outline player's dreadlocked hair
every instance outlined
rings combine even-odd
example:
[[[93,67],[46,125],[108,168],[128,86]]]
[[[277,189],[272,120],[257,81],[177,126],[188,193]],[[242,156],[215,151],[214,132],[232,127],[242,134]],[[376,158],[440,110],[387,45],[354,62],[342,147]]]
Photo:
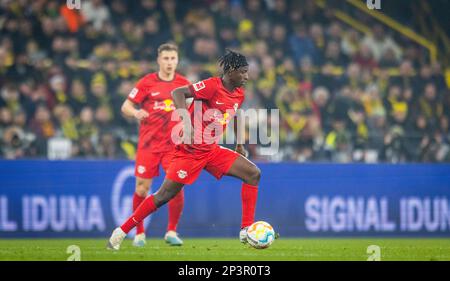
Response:
[[[225,54],[221,57],[219,59],[219,64],[223,69],[224,73],[227,73],[228,71],[232,71],[244,66],[248,66],[248,64],[245,56],[237,52],[232,51],[228,49],[227,49]]]

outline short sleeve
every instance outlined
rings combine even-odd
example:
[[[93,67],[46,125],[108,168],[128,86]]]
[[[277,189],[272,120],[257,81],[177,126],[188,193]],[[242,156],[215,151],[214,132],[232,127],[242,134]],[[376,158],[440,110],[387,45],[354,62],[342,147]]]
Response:
[[[182,84],[183,86],[187,85],[190,85],[191,83],[187,78],[183,76],[178,74],[178,78],[177,79],[181,85]]]
[[[189,88],[194,97],[194,99],[197,99],[208,100],[213,96],[217,89],[217,83],[213,78],[209,78],[199,82],[189,85]]]
[[[138,82],[135,86],[130,92],[128,96],[128,99],[132,101],[134,103],[139,104],[143,102],[147,95],[147,91],[144,89],[146,88],[145,86],[146,80],[143,78],[138,81]]]

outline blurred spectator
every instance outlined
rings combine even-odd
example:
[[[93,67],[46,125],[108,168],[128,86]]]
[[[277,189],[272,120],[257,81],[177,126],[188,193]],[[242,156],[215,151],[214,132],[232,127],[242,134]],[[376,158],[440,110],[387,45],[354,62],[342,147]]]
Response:
[[[24,157],[28,154],[27,151],[32,140],[30,136],[21,127],[15,126],[10,126],[3,131],[1,140],[2,154],[5,159],[14,159]]]
[[[79,131],[77,130],[76,121],[73,115],[72,109],[69,106],[60,104],[53,109],[53,113],[56,119],[59,129],[58,134],[68,139],[73,140],[78,140],[79,136]]]
[[[377,63],[375,59],[373,57],[370,47],[364,44],[361,44],[358,51],[354,52],[353,55],[353,61],[355,62],[363,69],[373,70],[377,67]],[[380,63],[382,62],[386,64],[388,63],[384,61],[383,62],[383,58]],[[387,67],[390,65],[384,65]],[[384,53],[387,54],[388,52]]]
[[[290,46],[293,52],[296,61],[300,61],[304,57],[308,57],[313,59],[317,61],[317,53],[315,45],[311,37],[307,35],[307,31],[305,25],[299,25],[295,27],[295,33],[290,36],[289,40]]]
[[[431,125],[435,127],[438,125],[439,119],[444,113],[443,103],[439,99],[436,92],[436,88],[434,84],[428,83],[425,87],[423,95],[421,95],[418,101],[418,112],[424,115],[431,124]]]
[[[386,32],[381,24],[376,24],[373,28],[372,35],[366,35],[363,40],[362,43],[370,48],[374,57],[376,61],[380,61],[384,54],[388,49],[392,49],[395,55],[396,60],[399,62],[402,56],[402,53],[400,48],[390,36],[386,35]]]
[[[105,4],[104,6],[103,0],[84,0],[83,2],[81,11],[84,18],[88,23],[92,23],[94,28],[98,30],[102,29],[106,21],[110,20],[110,14],[109,9]]]
[[[94,121],[94,113],[91,107],[86,106],[81,110],[80,115],[80,119],[77,127],[80,137],[89,139],[92,141],[96,140],[98,132],[98,128]]]
[[[38,106],[33,119],[31,120],[30,127],[34,133],[38,138],[39,139],[48,139],[56,134],[56,127],[54,123],[51,118],[51,112],[43,105],[39,105],[41,106]]]
[[[408,109],[407,105],[403,102],[398,102],[393,104],[392,109],[392,113],[390,125],[387,129],[386,133],[384,136],[384,146],[382,149],[380,157],[381,159],[390,163],[395,163],[411,161],[413,156],[411,154],[411,146],[409,146],[411,140],[408,139],[406,130]]]
[[[347,128],[345,120],[339,118],[335,118],[332,123],[332,128],[330,132],[326,135],[325,144],[324,148],[327,153],[329,161],[347,163],[352,160],[351,155],[351,137],[350,133]]]
[[[106,158],[111,159],[116,158],[119,153],[119,150],[117,140],[112,133],[102,133],[100,137],[98,148],[98,156],[102,158]],[[119,154],[122,155],[122,153]]]
[[[364,46],[366,45],[360,45],[360,37],[359,33],[355,30],[350,29],[346,34],[345,34],[341,41],[341,47],[342,51],[345,55],[349,57],[353,57],[357,54],[358,50]]]

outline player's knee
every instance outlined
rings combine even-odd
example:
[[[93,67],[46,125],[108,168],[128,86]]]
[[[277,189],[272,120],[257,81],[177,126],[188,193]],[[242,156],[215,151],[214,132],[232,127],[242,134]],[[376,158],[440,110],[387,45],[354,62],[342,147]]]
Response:
[[[258,185],[261,177],[261,171],[257,166],[253,166],[251,170],[250,171],[248,181],[247,183],[253,185]]]
[[[154,200],[155,204],[158,208],[170,201],[170,200],[176,196],[178,192],[177,192],[174,190],[162,189],[160,188],[154,195]]]
[[[154,202],[157,208],[161,207],[162,206],[169,201],[167,198],[162,195],[161,195],[157,193],[154,196]]]
[[[137,180],[136,184],[136,188],[135,190],[136,194],[142,197],[148,196],[147,195],[149,191],[149,185],[148,181],[142,180]]]
[[[170,201],[170,200],[174,197],[169,194],[166,193],[162,194],[155,194],[154,199],[155,204],[158,208],[164,205]]]

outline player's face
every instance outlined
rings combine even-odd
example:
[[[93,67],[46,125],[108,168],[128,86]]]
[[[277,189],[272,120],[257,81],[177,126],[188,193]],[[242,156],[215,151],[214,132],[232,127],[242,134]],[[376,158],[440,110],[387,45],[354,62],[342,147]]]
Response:
[[[248,66],[243,66],[245,67],[241,67],[233,71],[229,72],[230,80],[232,82],[235,87],[241,87],[245,85],[248,80]]]
[[[158,55],[157,62],[159,66],[162,71],[168,74],[175,72],[178,62],[178,53],[175,51],[171,51],[165,50],[167,51],[163,51]]]

